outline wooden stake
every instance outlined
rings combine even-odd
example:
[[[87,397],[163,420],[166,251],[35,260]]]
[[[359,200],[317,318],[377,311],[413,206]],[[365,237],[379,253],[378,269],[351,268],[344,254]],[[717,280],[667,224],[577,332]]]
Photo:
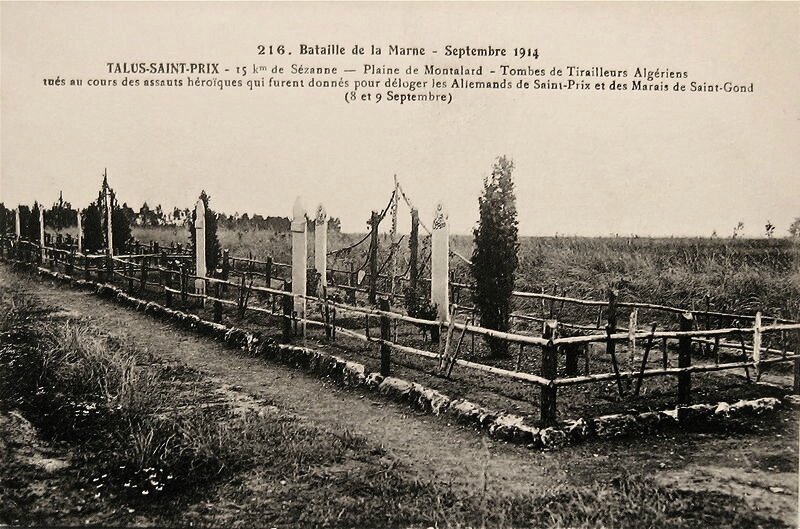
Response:
[[[742,352],[743,361],[747,361],[748,357],[744,337],[744,335],[740,330],[739,335]],[[745,374],[748,382],[751,382],[751,376],[750,378],[749,368],[745,366]],[[738,321],[736,325],[738,329],[740,326]]]
[[[348,301],[351,305],[356,305],[356,289],[358,285],[357,273],[355,270],[354,264],[351,260],[350,265],[349,284],[351,288],[347,293]]]
[[[391,369],[391,359],[390,354],[391,350],[389,345],[384,342],[390,341],[390,321],[388,316],[382,315],[380,317],[381,340],[380,351],[381,357],[380,374],[385,377],[390,375]],[[385,298],[381,298],[379,301],[379,309],[383,311],[390,312],[389,300]]]
[[[221,297],[222,286],[220,282],[215,282],[214,287],[214,297],[218,299],[214,301],[213,306],[213,321],[219,324],[222,320],[222,302],[218,301]]]
[[[413,296],[416,296],[418,291],[418,260],[419,242],[418,238],[419,222],[419,214],[417,209],[413,208],[411,211],[411,229],[409,243],[409,259],[410,263],[409,270],[409,290]]]
[[[651,329],[651,334],[648,338],[644,351],[641,366],[640,373],[636,383],[634,394],[635,396],[639,395],[643,378],[643,372],[645,371],[647,363],[649,353],[653,344],[653,335],[656,331],[657,323],[653,322]]]
[[[455,364],[466,333],[466,325],[462,330],[460,337],[454,352],[450,357],[445,375],[445,377],[449,379],[451,375],[453,368]],[[474,324],[474,313],[469,323],[470,325]],[[520,349],[522,349],[523,344],[520,344]],[[455,314],[452,319],[455,320]]]
[[[332,330],[331,321],[330,306],[328,302],[327,290],[327,286],[323,284],[321,289],[322,293],[322,300],[324,316],[325,326],[325,331],[326,337],[329,341],[332,337]]]
[[[188,272],[187,267],[185,262],[182,262],[181,265],[180,282],[181,302],[185,305],[187,298],[187,292]]]
[[[613,289],[609,289],[608,294],[608,310],[606,331],[609,336],[616,332],[617,320],[617,291]],[[611,357],[612,365],[616,379],[618,389],[620,396],[624,395],[624,390],[620,374],[619,366],[616,355],[616,343],[609,338],[606,343],[607,354]]]
[[[797,395],[800,394],[800,357],[794,358],[793,367],[793,394]],[[800,352],[800,332],[794,331],[793,333],[795,338],[794,343],[794,349],[795,353]]]
[[[378,264],[377,260],[378,250],[378,229],[380,220],[378,211],[372,211],[370,221],[371,236],[370,236],[369,273],[370,280],[369,285],[368,300],[371,305],[375,304],[376,300],[378,273]]]
[[[148,271],[149,257],[142,257],[141,261],[140,276],[140,292],[144,293],[146,290],[148,275]]]
[[[129,295],[132,295],[134,291],[134,280],[133,276],[134,274],[133,265],[133,261],[128,261],[127,266],[126,274],[128,277],[127,281],[128,287],[128,291]]]
[[[284,290],[288,293],[283,296],[282,302],[283,300],[283,342],[286,343],[290,342],[292,338],[293,322],[292,314],[294,305],[292,296],[290,294],[292,290],[292,286],[290,281],[284,281]]]
[[[440,343],[440,370],[443,371],[447,370],[450,354],[450,350],[453,334],[455,327],[455,310],[451,307],[447,324],[448,326],[445,341]]]
[[[755,316],[754,324],[753,345],[753,351],[752,355],[755,366],[755,376],[757,381],[759,380],[761,372],[761,353],[762,333],[761,329],[762,323],[762,314],[759,310]]]
[[[584,371],[584,375],[590,375],[590,360],[591,344],[586,343],[588,344],[584,344],[584,367],[585,367]]]
[[[678,374],[678,406],[690,404],[691,374],[687,372]],[[683,336],[679,338],[678,357],[678,368],[691,367],[691,336]],[[693,326],[693,315],[687,312],[679,316],[680,320],[679,322],[681,331],[691,331]]]
[[[553,320],[545,322],[543,337],[550,342],[543,347],[542,361],[541,366],[541,377],[551,380],[555,380],[557,373],[557,357],[556,348],[552,341],[556,336],[557,328],[557,322]],[[542,426],[546,427],[555,425],[557,420],[556,387],[552,382],[549,386],[542,385],[540,394],[541,420]]]

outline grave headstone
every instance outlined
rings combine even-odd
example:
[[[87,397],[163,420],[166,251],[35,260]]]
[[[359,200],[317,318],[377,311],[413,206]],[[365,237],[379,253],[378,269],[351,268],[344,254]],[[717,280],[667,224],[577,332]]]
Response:
[[[449,320],[449,232],[448,217],[443,204],[441,202],[437,204],[432,225],[431,248],[431,303],[437,306],[438,320],[443,321]]]

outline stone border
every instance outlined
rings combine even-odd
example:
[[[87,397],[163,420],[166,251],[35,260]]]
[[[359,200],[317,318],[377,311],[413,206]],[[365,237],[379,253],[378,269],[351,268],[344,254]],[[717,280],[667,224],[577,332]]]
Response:
[[[739,401],[735,403],[698,404],[661,411],[653,411],[634,414],[616,414],[567,420],[558,426],[539,429],[521,416],[487,409],[465,399],[454,399],[436,390],[395,377],[384,377],[376,372],[368,372],[363,364],[305,347],[283,344],[249,331],[212,322],[191,314],[165,307],[155,302],[148,302],[129,295],[116,286],[78,279],[39,267],[38,273],[94,292],[98,296],[114,300],[138,311],[181,324],[185,328],[195,331],[274,362],[305,370],[331,380],[344,387],[364,387],[397,402],[403,402],[434,415],[449,415],[459,422],[486,431],[492,438],[522,444],[535,449],[555,449],[569,444],[598,439],[616,438],[636,433],[647,433],[679,424],[698,423],[760,415],[785,405],[781,400],[771,397]],[[786,397],[786,405],[800,407],[800,399],[790,395]]]

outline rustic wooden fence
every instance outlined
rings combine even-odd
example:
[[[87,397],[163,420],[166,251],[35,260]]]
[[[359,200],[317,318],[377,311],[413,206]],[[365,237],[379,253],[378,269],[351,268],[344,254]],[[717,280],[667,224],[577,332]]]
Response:
[[[291,265],[226,256],[222,274],[196,274],[190,251],[140,245],[140,252],[123,255],[89,255],[77,252],[76,247],[58,248],[3,235],[0,241],[0,256],[3,260],[37,266],[78,278],[117,284],[133,295],[156,297],[168,306],[210,307],[214,321],[222,321],[226,311],[242,318],[249,312],[277,318],[285,342],[307,334],[309,327],[321,328],[327,341],[344,337],[378,345],[380,352],[382,375],[391,374],[393,350],[435,362],[447,377],[456,366],[540,387],[541,423],[550,425],[557,420],[557,388],[616,381],[620,393],[639,394],[643,379],[655,377],[676,377],[678,405],[690,404],[691,374],[742,369],[748,378],[757,379],[766,365],[794,363],[794,392],[800,392],[800,324],[778,318],[766,318],[760,313],[749,315],[691,310],[662,305],[618,301],[613,291],[605,301],[580,299],[538,293],[516,292],[516,296],[542,300],[554,305],[568,303],[602,309],[593,325],[563,323],[554,318],[517,314],[541,325],[541,334],[506,333],[474,325],[474,308],[450,303],[448,318],[418,319],[392,310],[389,297],[378,298],[377,307],[358,305],[346,297],[331,294],[339,287],[323,285],[314,295],[292,288]],[[460,358],[466,336],[502,339],[518,349],[517,369],[506,369]],[[627,328],[617,325],[618,308],[659,311],[673,315],[678,329],[641,329],[632,317]],[[441,335],[437,350],[400,341],[409,334],[398,331],[401,324]],[[617,359],[619,345],[643,353],[639,365],[625,368]],[[591,354],[602,354],[611,359],[612,371],[591,373]],[[539,360],[537,373],[520,370],[520,359],[532,350]],[[722,321],[737,321],[736,327],[696,328],[698,318],[708,323],[713,316]],[[647,368],[655,349],[660,348],[661,364],[659,368]],[[702,346],[707,353],[698,364],[693,345]],[[765,347],[765,337],[775,337],[779,347]],[[594,353],[595,345],[605,348],[604,353]],[[263,281],[263,285],[253,284],[256,277]],[[354,322],[364,321],[360,329]],[[625,389],[633,381],[635,388]],[[583,357],[583,370],[578,362]]]

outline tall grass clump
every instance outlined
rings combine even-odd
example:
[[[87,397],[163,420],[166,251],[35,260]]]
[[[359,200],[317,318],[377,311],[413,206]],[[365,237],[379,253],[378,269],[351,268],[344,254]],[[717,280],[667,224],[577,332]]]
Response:
[[[103,475],[107,489],[135,497],[181,492],[206,484],[223,475],[225,470],[236,468],[240,460],[242,423],[238,421],[221,423],[221,415],[193,405],[196,394],[183,395],[176,389],[171,372],[123,340],[100,333],[83,323],[53,319],[27,297],[3,291],[0,301],[7,310],[0,323],[3,340],[0,346],[0,406],[6,409],[19,409],[39,430],[45,438],[75,445],[86,466]],[[175,414],[175,407],[184,410]]]

